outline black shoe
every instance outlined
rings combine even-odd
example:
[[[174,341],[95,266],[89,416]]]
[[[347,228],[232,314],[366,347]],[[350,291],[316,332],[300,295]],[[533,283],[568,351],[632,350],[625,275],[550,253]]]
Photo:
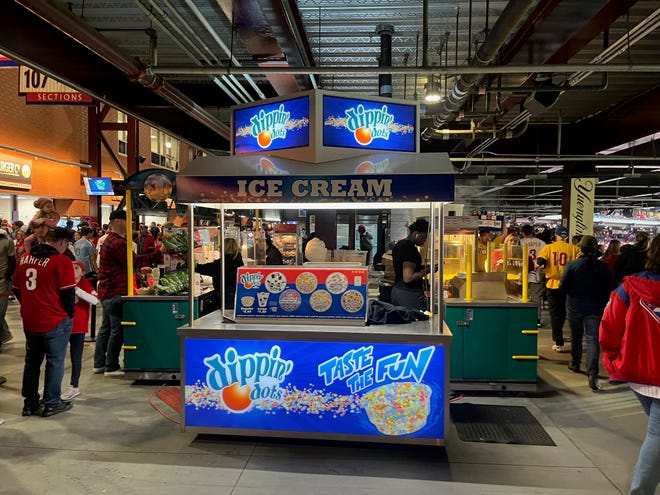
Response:
[[[69,401],[61,401],[60,403],[54,406],[46,406],[43,411],[41,415],[43,417],[49,417],[68,410],[73,407],[73,403]]]
[[[4,376],[0,376],[0,385],[4,384],[7,380]]]
[[[574,372],[575,373],[580,373],[580,367],[579,363],[569,363],[568,367],[570,371]]]
[[[588,378],[588,383],[590,388],[594,391],[601,390],[602,388],[599,383],[598,378],[596,375],[590,375]]]
[[[35,405],[24,404],[24,406],[22,410],[22,416],[26,417],[35,415],[41,415],[43,412],[43,404],[39,403],[41,404]]]
[[[543,326],[543,323],[539,320],[541,319],[537,319],[537,327],[539,328]]]

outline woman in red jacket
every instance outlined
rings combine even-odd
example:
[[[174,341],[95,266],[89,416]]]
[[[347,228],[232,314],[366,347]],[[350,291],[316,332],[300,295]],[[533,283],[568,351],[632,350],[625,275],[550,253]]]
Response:
[[[620,286],[613,291],[601,321],[599,342],[603,353],[603,362],[612,380],[630,382],[630,386],[648,416],[648,424],[647,433],[639,454],[632,478],[630,494],[637,495],[653,495],[660,480],[660,400],[660,234],[653,241],[649,250],[645,267],[646,271],[626,276]]]

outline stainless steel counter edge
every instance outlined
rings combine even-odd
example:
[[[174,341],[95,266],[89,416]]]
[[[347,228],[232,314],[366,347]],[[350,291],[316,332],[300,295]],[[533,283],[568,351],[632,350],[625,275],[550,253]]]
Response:
[[[537,304],[534,302],[526,302],[526,303],[515,300],[485,300],[471,301],[469,302],[462,299],[445,299],[444,302],[447,307],[532,307],[536,308]]]
[[[188,294],[184,295],[142,295],[122,296],[122,301],[184,301],[188,301]],[[204,289],[201,293],[194,296],[195,300],[213,291],[212,287],[208,289]]]
[[[252,339],[307,341],[351,341],[358,342],[371,341],[376,342],[447,345],[451,342],[452,334],[446,324],[437,317],[428,320],[396,325],[344,326],[306,324],[302,325],[283,322],[279,324],[253,323],[223,323],[221,311],[215,311],[194,321],[192,326],[186,325],[179,327],[178,334],[185,338]]]

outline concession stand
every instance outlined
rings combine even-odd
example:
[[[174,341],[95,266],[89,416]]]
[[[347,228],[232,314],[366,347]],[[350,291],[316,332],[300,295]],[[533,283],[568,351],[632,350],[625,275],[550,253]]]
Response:
[[[367,324],[371,302],[367,287],[369,268],[359,263],[322,262],[288,266],[246,266],[239,268],[234,310],[221,309],[190,321],[178,330],[181,340],[181,400],[182,430],[203,433],[437,445],[444,445],[448,421],[449,358],[452,335],[443,320],[441,286],[431,278],[429,288],[430,318],[405,324]],[[329,92],[311,91],[286,99],[280,98],[233,110],[233,156],[198,158],[177,176],[177,203],[187,203],[192,225],[197,206],[212,206],[223,210],[269,208],[339,212],[343,209],[387,208],[430,219],[429,246],[442,246],[443,205],[454,198],[454,176],[447,154],[418,154],[418,109],[414,103],[383,98],[357,99]],[[440,251],[430,248],[425,262],[441,273]]]

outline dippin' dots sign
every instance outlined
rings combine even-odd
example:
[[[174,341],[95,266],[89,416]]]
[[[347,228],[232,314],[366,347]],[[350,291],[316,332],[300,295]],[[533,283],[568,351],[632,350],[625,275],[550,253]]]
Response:
[[[267,112],[262,109],[250,119],[252,125],[251,130],[252,136],[256,139],[259,146],[263,149],[269,148],[273,140],[278,139],[285,139],[287,134],[287,124],[290,118],[290,112],[286,111],[282,103],[277,109]]]
[[[208,368],[206,376],[206,382],[209,388],[220,392],[225,407],[232,412],[241,413],[250,411],[255,403],[261,400],[268,400],[278,405],[282,400],[284,392],[280,385],[293,369],[295,365],[292,361],[280,358],[281,348],[274,344],[268,353],[261,353],[257,352],[241,355],[232,346],[226,349],[222,358],[219,354],[204,358],[203,362]]]
[[[390,132],[390,125],[394,120],[394,115],[389,113],[387,105],[382,105],[381,109],[374,109],[366,110],[362,104],[358,104],[356,108],[350,108],[344,111],[347,117],[346,127],[349,131],[353,132],[356,142],[361,145],[369,145],[375,139],[380,139],[389,140]]]

